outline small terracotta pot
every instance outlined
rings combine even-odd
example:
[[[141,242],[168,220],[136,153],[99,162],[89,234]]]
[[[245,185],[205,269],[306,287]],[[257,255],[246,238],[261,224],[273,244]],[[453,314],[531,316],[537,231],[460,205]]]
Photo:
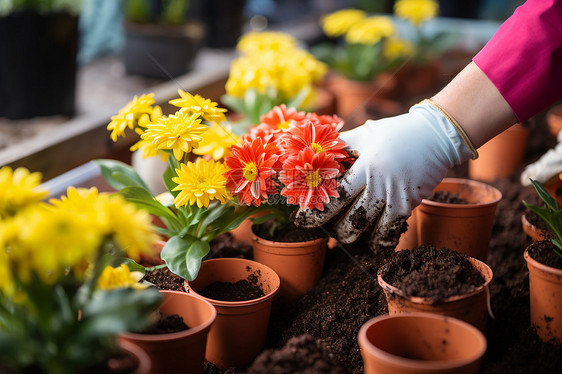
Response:
[[[266,211],[262,211],[252,215],[244,220],[237,228],[230,231],[231,236],[232,235],[235,242],[248,245],[252,245],[251,234],[252,218],[258,218],[270,213]]]
[[[127,341],[121,340],[119,343],[120,348],[134,357],[137,363],[137,367],[131,374],[147,374],[151,373],[152,365],[151,359],[147,353],[142,349],[138,346],[134,344]],[[122,367],[119,362],[113,361],[111,358],[108,364],[109,368],[117,373],[122,372],[125,368]]]
[[[546,116],[546,120],[550,131],[554,136],[558,136],[558,134],[562,129],[562,104],[558,104],[553,106],[547,111]]]
[[[164,314],[179,314],[190,329],[183,331],[166,334],[159,334],[153,335],[149,334],[129,333],[121,334],[119,338],[121,342],[128,342],[139,347],[148,354],[152,362],[152,368],[150,373],[203,373],[203,368],[207,338],[210,329],[217,315],[215,308],[208,302],[202,299],[184,292],[161,290],[164,296],[160,309]]]
[[[254,260],[271,268],[278,274],[281,281],[281,285],[278,298],[279,303],[289,303],[301,296],[314,287],[322,275],[328,240],[328,238],[321,238],[304,242],[275,242],[258,237],[252,229],[250,232],[252,241],[253,253]]]
[[[193,281],[185,282],[187,292],[196,295],[214,305],[217,310],[217,318],[209,333],[207,348],[205,356],[207,360],[221,369],[233,367],[243,367],[250,364],[263,348],[265,341],[273,299],[279,290],[280,282],[278,275],[269,267],[254,261],[237,258],[220,258],[203,261],[197,278]],[[255,299],[244,301],[225,301],[210,299],[197,294],[203,289],[214,282],[228,282],[233,283],[246,278],[252,274],[258,275],[260,284],[265,296]]]
[[[362,326],[358,335],[358,341],[363,359],[365,374],[382,374],[445,373],[449,374],[456,373],[460,374],[477,373],[487,347],[486,339],[480,331],[472,326],[458,319],[426,313],[414,313],[398,315],[385,315],[373,318]]]
[[[531,322],[535,328],[538,335],[543,341],[548,342],[554,340],[559,344],[562,343],[562,270],[545,265],[537,261],[530,256],[527,248],[524,253],[524,257],[526,261],[529,272],[529,285],[531,318]]]
[[[533,243],[539,241],[545,240],[553,238],[553,234],[548,231],[549,230],[540,229],[535,226],[528,221],[524,213],[521,218],[522,226],[524,233],[530,238]]]
[[[525,155],[529,132],[529,128],[521,124],[515,124],[489,141],[478,149],[479,158],[475,160],[469,160],[468,167],[469,178],[487,182],[501,178],[505,178],[510,176],[519,169]]]
[[[453,204],[437,202],[426,199],[417,207],[417,220],[418,244],[432,245],[438,248],[445,247],[484,261],[487,259],[488,251],[496,209],[502,195],[499,190],[485,183],[465,179],[445,178],[433,191],[448,191],[466,200],[469,204]]]
[[[408,227],[407,231],[402,234],[397,245],[395,249],[396,251],[404,249],[412,249],[418,245],[417,224],[416,213],[417,209],[413,209],[411,215],[407,220]]]
[[[380,269],[377,277],[378,283],[382,287],[386,297],[388,309],[390,315],[415,312],[428,312],[456,318],[467,322],[478,328],[482,331],[486,331],[486,327],[488,311],[488,286],[493,277],[493,273],[490,267],[483,262],[473,258],[468,258],[475,269],[480,272],[485,282],[479,287],[473,291],[465,294],[452,296],[439,303],[435,303],[430,299],[419,297],[407,296],[399,289],[386,282],[382,277]]]

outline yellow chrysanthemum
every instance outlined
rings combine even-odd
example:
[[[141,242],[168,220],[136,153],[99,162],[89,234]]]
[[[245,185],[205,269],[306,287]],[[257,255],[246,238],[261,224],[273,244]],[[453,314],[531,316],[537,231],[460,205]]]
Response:
[[[373,16],[365,19],[357,23],[350,28],[346,35],[346,40],[348,43],[367,44],[377,44],[381,39],[390,37],[396,33],[396,30],[394,24],[390,18],[385,16]]]
[[[216,199],[223,203],[232,198],[226,188],[226,178],[222,175],[228,170],[221,162],[209,161],[199,158],[195,163],[189,162],[186,164],[181,164],[181,169],[176,169],[178,177],[171,179],[179,185],[172,191],[180,191],[173,203],[178,207],[186,205],[193,205],[196,203],[199,208],[209,206],[210,201]]]
[[[414,25],[419,27],[424,22],[437,16],[439,9],[439,5],[437,1],[433,0],[398,0],[394,5],[394,11],[397,16],[406,19]]]
[[[184,153],[189,153],[192,149],[197,147],[202,138],[202,133],[207,130],[207,126],[201,123],[200,113],[189,114],[181,111],[173,115],[161,117],[156,124],[148,124],[145,132],[141,135],[141,139],[148,141],[154,144],[158,150],[172,150],[175,158],[179,160],[183,157]]]
[[[38,188],[41,182],[41,173],[37,172],[30,173],[30,171],[24,168],[18,168],[14,170],[11,167],[5,166],[0,169],[0,218],[12,216],[22,209],[47,197],[48,192]]]
[[[125,264],[121,264],[121,266],[116,268],[110,266],[106,266],[98,278],[98,288],[102,290],[111,290],[123,288],[127,288],[142,289],[147,288],[147,285],[138,282],[144,277],[142,273],[137,271],[131,272],[129,268]]]
[[[285,52],[297,48],[298,42],[294,37],[288,34],[281,32],[266,31],[264,32],[251,32],[246,34],[241,37],[237,45],[237,49],[240,53],[247,54],[253,54],[268,51],[272,51]]]
[[[237,143],[238,137],[233,133],[230,125],[222,126],[218,124],[214,123],[209,128],[202,136],[203,138],[198,148],[193,150],[193,153],[200,155],[208,155],[215,160],[219,160],[231,154],[230,153],[230,149],[232,145]]]
[[[410,41],[404,39],[398,38],[389,38],[385,43],[383,50],[383,55],[387,60],[391,61],[395,59],[407,57],[413,55],[415,51],[414,46]]]
[[[223,108],[219,108],[217,103],[204,98],[199,95],[193,95],[178,88],[178,93],[181,98],[170,100],[169,103],[181,108],[181,112],[186,112],[188,115],[199,114],[201,118],[207,121],[220,123],[226,119],[224,114],[227,110]]]
[[[111,117],[111,122],[107,125],[107,130],[111,131],[111,140],[116,141],[118,137],[124,136],[127,128],[133,130],[142,116],[152,114],[153,110],[154,98],[153,99],[154,93],[142,95],[140,97],[134,96],[133,100],[120,110],[118,114]]]
[[[330,14],[322,18],[321,23],[322,28],[325,34],[330,37],[338,37],[347,33],[352,26],[358,23],[366,18],[366,12],[356,9],[343,9]]]

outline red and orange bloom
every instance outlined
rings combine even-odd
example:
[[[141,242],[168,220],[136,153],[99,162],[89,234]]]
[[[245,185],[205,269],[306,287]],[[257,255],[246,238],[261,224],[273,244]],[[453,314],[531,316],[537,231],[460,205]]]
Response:
[[[268,130],[272,133],[279,133],[287,130],[291,122],[304,120],[306,118],[306,114],[303,112],[299,112],[294,108],[287,108],[285,104],[280,104],[282,105],[274,107],[271,111],[264,115],[260,117],[260,125],[264,131]]]
[[[226,185],[231,194],[236,195],[240,204],[259,206],[263,200],[267,199],[269,194],[273,192],[276,185],[273,178],[276,174],[274,166],[278,158],[274,143],[267,143],[259,137],[244,143],[241,146],[232,146],[231,151],[231,155],[225,158],[225,163],[228,170],[224,175],[227,179]]]
[[[344,124],[344,123],[343,119],[336,115],[319,115],[315,113],[308,113],[306,117],[306,118],[311,120],[320,122],[321,124],[325,124],[330,126],[331,127],[336,131],[340,131]]]
[[[348,157],[347,151],[342,150],[347,146],[343,141],[339,139],[339,132],[329,125],[323,124],[320,121],[306,120],[300,123],[296,123],[291,125],[288,131],[286,131],[280,139],[280,145],[282,154],[289,155],[295,155],[308,147],[315,153],[327,153],[333,156],[336,162],[340,162]]]
[[[324,204],[329,202],[330,197],[339,197],[337,190],[339,184],[336,179],[339,173],[339,163],[334,160],[334,156],[326,152],[315,153],[309,146],[299,153],[297,157],[291,157],[287,159],[283,166],[283,170],[280,172],[279,179],[285,186],[280,194],[286,197],[289,204],[298,205],[302,209],[311,209],[316,208],[322,211],[324,210]]]

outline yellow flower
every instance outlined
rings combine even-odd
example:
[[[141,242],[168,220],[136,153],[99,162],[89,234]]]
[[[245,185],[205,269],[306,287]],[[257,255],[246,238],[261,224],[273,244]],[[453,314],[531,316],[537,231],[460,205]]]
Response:
[[[38,188],[41,182],[41,173],[37,172],[32,173],[28,170],[24,168],[18,168],[14,170],[8,166],[5,166],[0,169],[0,218],[12,216],[22,209],[43,199],[48,196],[48,192]]]
[[[237,45],[237,49],[240,53],[247,54],[251,54],[260,53],[266,51],[273,51],[284,52],[296,48],[298,45],[298,41],[291,35],[281,32],[265,31],[267,32],[251,32],[246,34],[241,37]]]
[[[404,39],[398,38],[389,38],[385,43],[383,50],[383,55],[387,60],[391,61],[395,59],[411,56],[414,52],[414,45],[409,41]]]
[[[439,10],[439,5],[437,1],[433,0],[398,0],[394,5],[394,11],[396,15],[409,21],[416,26],[420,26],[424,22],[435,17]]]
[[[98,288],[102,290],[111,290],[125,288],[143,289],[149,286],[138,282],[143,278],[143,274],[137,271],[131,272],[129,268],[125,264],[121,264],[121,266],[116,268],[110,266],[106,266],[98,279]]]
[[[199,208],[209,206],[210,201],[216,199],[223,203],[231,198],[226,188],[226,178],[222,175],[228,170],[221,162],[209,161],[199,158],[195,163],[189,162],[186,164],[181,164],[181,169],[176,169],[178,177],[172,178],[172,180],[179,185],[172,191],[180,191],[173,203],[178,207],[186,205],[192,205],[196,203]]]
[[[202,136],[203,138],[198,148],[193,150],[193,153],[200,155],[210,155],[214,160],[218,160],[222,159],[230,154],[230,149],[232,145],[237,143],[238,137],[233,133],[230,125],[224,126],[224,127],[216,123],[213,123],[208,130],[204,132]]]
[[[182,108],[182,112],[184,111],[188,113],[188,115],[199,114],[204,119],[211,122],[220,122],[225,120],[225,116],[224,114],[227,110],[223,108],[218,108],[216,102],[212,102],[210,99],[206,99],[196,94],[195,96],[180,89],[177,90],[181,98],[170,100],[169,103],[178,107]]]
[[[158,150],[172,150],[176,159],[179,160],[183,157],[184,153],[190,153],[192,148],[196,148],[202,139],[202,133],[209,128],[205,125],[201,124],[200,113],[194,113],[190,115],[189,113],[180,111],[173,115],[161,117],[156,124],[148,124],[145,132],[141,135],[141,139],[148,141],[154,144]]]
[[[127,128],[134,129],[141,117],[148,114],[149,116],[153,111],[152,104],[154,104],[154,94],[152,93],[147,95],[143,95],[138,98],[134,96],[133,100],[120,110],[118,114],[111,117],[111,122],[107,125],[107,130],[111,131],[111,140],[116,141],[118,137],[125,135],[125,131]]]
[[[366,18],[366,13],[363,11],[355,9],[343,9],[330,14],[322,18],[321,23],[324,32],[327,36],[332,37],[338,37],[347,33],[351,27]]]
[[[346,40],[348,43],[367,44],[377,44],[381,39],[389,37],[395,34],[396,30],[392,21],[389,17],[383,16],[375,16],[367,18],[351,27],[346,35]]]

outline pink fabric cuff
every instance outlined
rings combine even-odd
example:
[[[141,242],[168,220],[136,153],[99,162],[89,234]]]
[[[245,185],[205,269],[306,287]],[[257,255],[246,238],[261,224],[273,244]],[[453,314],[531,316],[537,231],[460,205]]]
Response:
[[[498,31],[486,45],[473,59],[474,63],[482,70],[493,83],[510,106],[520,122],[525,121],[551,105],[562,98],[562,0],[527,0],[522,6],[518,7],[512,16],[504,22]]]

